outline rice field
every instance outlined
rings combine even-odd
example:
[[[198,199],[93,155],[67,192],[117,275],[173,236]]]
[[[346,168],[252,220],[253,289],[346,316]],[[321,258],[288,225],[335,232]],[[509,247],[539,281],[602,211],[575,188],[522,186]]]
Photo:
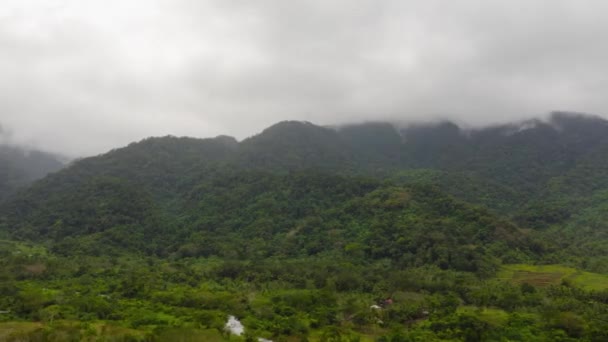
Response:
[[[504,265],[498,275],[498,278],[518,284],[522,284],[526,283],[538,287],[546,287],[552,285],[558,285],[565,281],[575,286],[588,290],[603,290],[608,289],[608,275],[588,272],[561,265],[540,265],[518,264]]]

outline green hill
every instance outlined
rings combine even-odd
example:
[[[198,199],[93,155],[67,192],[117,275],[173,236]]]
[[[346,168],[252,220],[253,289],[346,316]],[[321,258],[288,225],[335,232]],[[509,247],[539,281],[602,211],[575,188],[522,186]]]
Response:
[[[376,122],[332,128],[297,121],[281,122],[241,142],[226,136],[209,139],[168,137],[149,138],[98,156],[81,159],[11,194],[0,206],[0,336],[7,340],[96,340],[229,339],[223,328],[229,314],[241,319],[247,335],[232,339],[253,340],[262,337],[280,340],[478,341],[507,340],[544,341],[606,341],[608,296],[605,284],[608,241],[606,218],[608,123],[597,117],[555,112],[549,119],[468,130],[449,122],[403,126]],[[0,170],[12,184],[24,185],[43,174],[23,176],[18,163],[2,164]]]

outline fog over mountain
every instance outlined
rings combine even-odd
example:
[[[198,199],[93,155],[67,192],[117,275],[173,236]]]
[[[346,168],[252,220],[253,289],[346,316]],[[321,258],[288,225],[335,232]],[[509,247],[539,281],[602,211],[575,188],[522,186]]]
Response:
[[[608,4],[597,1],[412,1],[278,1],[221,1],[165,0],[79,1],[6,0],[0,10],[0,120],[15,142],[76,156],[96,154],[141,138],[168,134],[204,137],[227,134],[243,139],[280,120],[307,120],[324,126],[367,120],[425,121],[446,118],[473,126],[531,118],[556,110],[571,110],[606,115],[608,110],[604,95],[607,83],[606,68],[608,24],[604,19]]]
[[[60,170],[65,164],[67,159],[61,156],[53,154],[12,145],[0,143],[0,202],[18,190],[25,187],[34,181],[44,177],[48,174]]]
[[[586,341],[608,341],[608,46],[608,3],[595,0],[381,0],[3,0],[0,7],[0,341]]]

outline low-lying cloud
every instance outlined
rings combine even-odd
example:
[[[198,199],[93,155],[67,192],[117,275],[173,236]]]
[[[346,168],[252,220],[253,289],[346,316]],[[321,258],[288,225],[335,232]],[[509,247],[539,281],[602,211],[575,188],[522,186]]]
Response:
[[[608,112],[606,100],[608,48],[603,43],[608,38],[607,3],[596,1],[438,1],[307,0],[297,1],[94,0],[5,0],[0,12],[0,122],[13,131],[13,141],[72,155],[94,154],[151,135],[176,134],[202,137],[228,133],[242,139],[277,121],[291,119],[306,120],[321,124],[388,119],[401,121],[446,118],[475,125],[516,120],[544,114],[555,109],[589,112],[601,115]]]

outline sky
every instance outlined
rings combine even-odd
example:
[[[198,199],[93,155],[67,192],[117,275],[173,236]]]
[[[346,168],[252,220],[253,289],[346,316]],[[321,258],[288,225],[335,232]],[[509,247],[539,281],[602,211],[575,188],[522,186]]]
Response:
[[[608,87],[608,2],[585,0],[464,0],[454,1],[432,0],[411,1],[403,0],[242,0],[3,0],[0,9],[0,141],[26,145],[70,156],[95,155],[146,137],[168,135],[206,137],[227,134],[242,140],[281,120],[305,120],[322,125],[383,120],[404,122],[446,119],[472,126],[506,122],[541,116],[555,109],[608,115],[606,91]]]

